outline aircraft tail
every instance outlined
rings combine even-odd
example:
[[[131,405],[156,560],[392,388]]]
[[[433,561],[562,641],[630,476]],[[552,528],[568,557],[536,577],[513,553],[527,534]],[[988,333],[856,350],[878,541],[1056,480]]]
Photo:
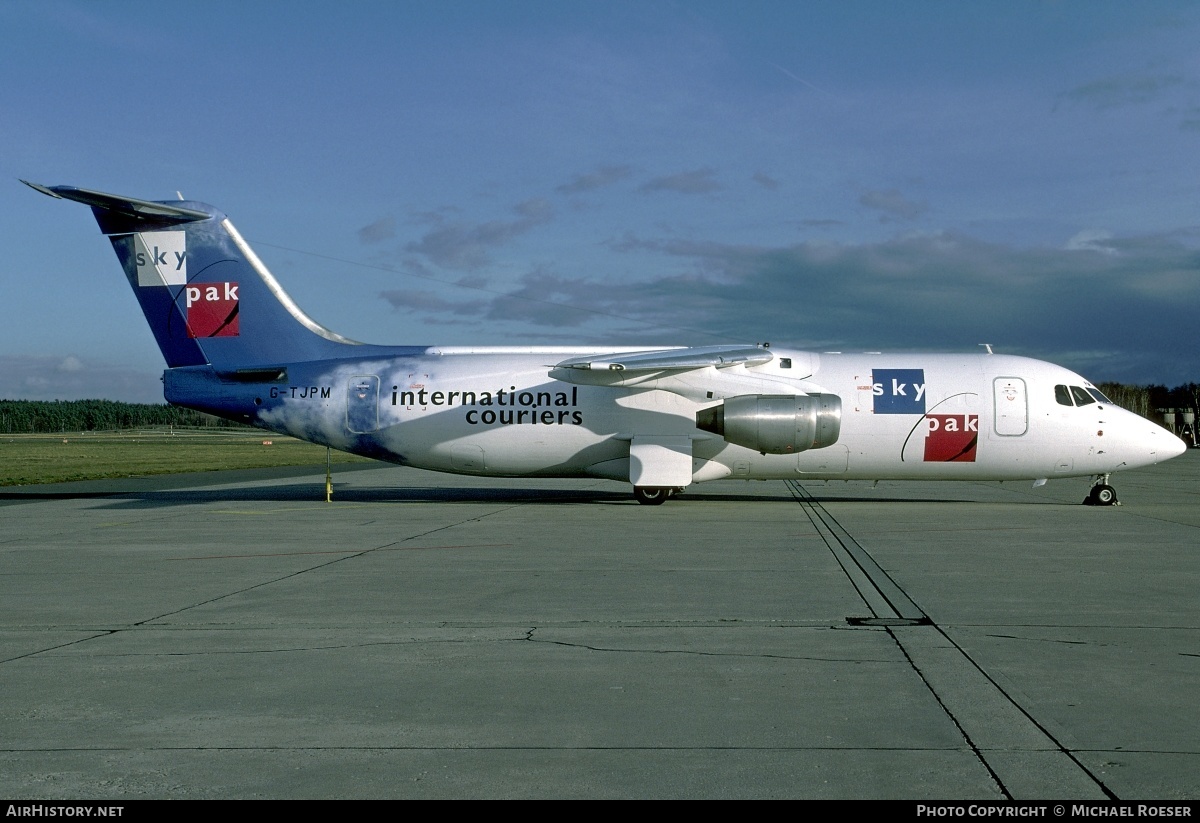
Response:
[[[169,368],[210,364],[219,372],[267,369],[288,362],[325,359],[345,353],[345,345],[363,345],[332,332],[307,316],[288,296],[223,213],[206,204],[189,201],[147,201],[67,186],[48,187],[21,181],[44,194],[90,205],[102,232],[109,237]]]

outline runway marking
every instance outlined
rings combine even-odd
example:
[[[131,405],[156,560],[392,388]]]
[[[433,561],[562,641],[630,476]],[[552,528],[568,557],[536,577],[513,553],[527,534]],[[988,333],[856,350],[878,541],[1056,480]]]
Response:
[[[933,622],[840,523],[798,481],[788,480],[787,485],[873,615],[869,618],[846,618],[851,625],[880,626],[892,637],[930,693],[995,782],[1006,799],[1035,799],[1047,796],[1069,796],[1081,799],[1119,799],[1096,775],[1034,718],[942,628]]]
[[[786,484],[801,505],[817,533],[831,550],[854,587],[870,610],[872,618],[897,618],[907,620],[928,621],[928,617],[885,572],[847,530],[822,507],[820,503],[797,482],[789,480]]]

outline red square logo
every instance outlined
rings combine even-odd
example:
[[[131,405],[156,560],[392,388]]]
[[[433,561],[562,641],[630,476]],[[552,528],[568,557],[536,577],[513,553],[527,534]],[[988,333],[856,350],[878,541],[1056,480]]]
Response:
[[[948,415],[926,414],[925,418],[927,430],[924,453],[924,462],[975,462],[978,442],[978,415]]]
[[[234,282],[205,284],[190,284],[184,290],[188,334],[189,338],[201,338],[239,336],[239,308],[238,283]]]

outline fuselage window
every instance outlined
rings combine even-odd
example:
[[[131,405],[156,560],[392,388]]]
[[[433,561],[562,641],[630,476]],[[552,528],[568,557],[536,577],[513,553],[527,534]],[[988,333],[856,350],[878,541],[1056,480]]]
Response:
[[[1082,387],[1072,386],[1071,391],[1077,406],[1084,406],[1096,402],[1095,398]]]
[[[1070,392],[1067,386],[1059,384],[1055,386],[1055,397],[1058,404],[1068,406],[1073,406]]]
[[[792,362],[791,358],[780,358],[779,363],[779,367],[782,369],[788,369],[792,368]]]

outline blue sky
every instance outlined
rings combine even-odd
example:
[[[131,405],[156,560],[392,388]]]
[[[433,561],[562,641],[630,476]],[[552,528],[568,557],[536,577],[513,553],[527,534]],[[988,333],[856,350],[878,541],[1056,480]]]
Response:
[[[224,210],[298,303],[320,322],[357,340],[396,344],[677,345],[756,341],[820,350],[975,351],[978,344],[1062,363],[1094,380],[1175,385],[1200,378],[1200,5],[1188,2],[489,2],[229,3],[8,1],[0,4],[0,227],[3,233],[0,398],[161,400],[162,361],[111,252],[85,207],[40,196],[16,180],[73,185],[148,199],[194,198]]]

